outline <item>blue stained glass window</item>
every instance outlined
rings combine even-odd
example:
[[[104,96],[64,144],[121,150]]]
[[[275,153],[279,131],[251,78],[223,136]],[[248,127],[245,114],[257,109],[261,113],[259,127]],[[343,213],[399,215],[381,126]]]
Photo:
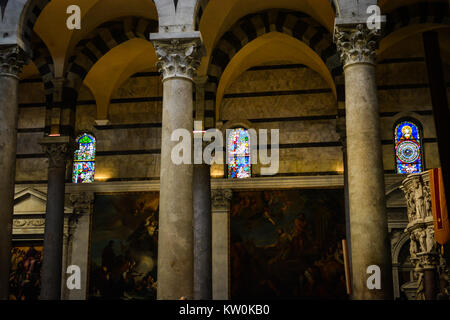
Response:
[[[96,143],[96,139],[92,136],[86,133],[79,136],[76,140],[78,147],[74,154],[73,173],[72,179],[73,183],[90,183],[94,182],[95,165]]]
[[[404,174],[419,173],[423,171],[423,165],[422,161],[423,157],[423,151],[421,145],[421,135],[419,127],[413,121],[401,121],[395,128],[395,144],[396,166],[398,174]]]
[[[228,138],[227,144],[228,170],[228,178],[246,178],[251,177],[250,149],[250,140],[248,130],[242,128],[238,128],[230,131]]]

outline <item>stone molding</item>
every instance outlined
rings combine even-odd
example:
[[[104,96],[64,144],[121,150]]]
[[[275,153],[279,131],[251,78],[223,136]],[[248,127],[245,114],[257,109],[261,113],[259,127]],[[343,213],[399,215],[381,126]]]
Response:
[[[370,30],[366,24],[361,23],[353,26],[342,26],[336,25],[335,28],[334,40],[337,46],[337,49],[340,55],[342,63],[344,64],[344,68],[352,64],[365,63],[375,65],[376,51],[381,33],[380,31],[376,29]]]
[[[11,46],[0,46],[0,76],[10,76],[19,79],[19,75],[23,67],[23,66],[27,64],[28,60],[26,53],[17,45]]]
[[[185,78],[193,81],[196,75],[196,71],[200,64],[201,59],[204,54],[204,47],[203,47],[201,38],[199,35],[195,37],[165,38],[161,37],[150,37],[157,55],[158,61],[156,65],[163,78],[163,81],[172,78]]]
[[[232,197],[232,190],[230,189],[215,189],[217,190],[212,190],[211,193],[212,211],[220,211],[227,210],[231,199]]]

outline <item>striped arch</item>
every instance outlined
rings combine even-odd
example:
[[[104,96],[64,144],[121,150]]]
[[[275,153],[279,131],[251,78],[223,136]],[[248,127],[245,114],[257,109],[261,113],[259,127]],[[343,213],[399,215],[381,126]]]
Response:
[[[385,30],[385,37],[402,28],[412,25],[429,23],[434,24],[439,24],[450,25],[450,21],[449,2],[421,2],[398,8],[387,15],[387,24]]]
[[[198,30],[199,28],[200,22],[204,12],[210,0],[197,0],[197,5],[196,7],[194,16],[195,30]]]
[[[54,65],[52,57],[47,47],[37,34],[33,32],[31,39],[31,49],[33,53],[32,61],[36,66],[41,76],[44,87],[46,98],[47,104],[50,104],[52,100],[54,86],[52,81],[54,77]]]
[[[255,39],[265,34],[275,31],[289,35],[303,42],[319,55],[328,68],[329,72],[335,80],[338,98],[338,101],[344,101],[344,89],[343,70],[340,59],[331,35],[326,29],[321,26],[313,19],[304,13],[273,9],[249,15],[241,19],[227,32],[222,37],[218,42],[213,52],[208,70],[208,84],[206,88],[206,97],[205,124],[215,124],[215,113],[216,93],[222,75],[225,69],[234,56],[246,45]]]
[[[132,17],[121,20],[108,22],[100,26],[92,32],[88,38],[79,42],[75,49],[75,54],[69,58],[67,71],[65,75],[66,81],[63,90],[63,105],[67,106],[76,103],[78,92],[83,82],[89,71],[99,59],[115,47],[126,41],[137,38],[148,39],[148,33],[157,31],[158,25],[157,21],[142,18]]]
[[[30,0],[26,5],[22,14],[22,15],[19,27],[19,34],[24,42],[25,48],[31,48],[31,41],[32,39],[34,26],[39,16],[48,3],[50,3],[50,0]]]
[[[54,76],[54,66],[53,59],[47,47],[37,34],[33,32],[31,40],[31,49],[33,53],[33,58],[32,60],[37,68],[41,76],[44,87],[46,106],[46,123],[49,122],[49,118],[51,115],[50,109],[52,108],[53,102],[54,86],[53,82]],[[50,129],[46,126],[45,131],[49,133]]]

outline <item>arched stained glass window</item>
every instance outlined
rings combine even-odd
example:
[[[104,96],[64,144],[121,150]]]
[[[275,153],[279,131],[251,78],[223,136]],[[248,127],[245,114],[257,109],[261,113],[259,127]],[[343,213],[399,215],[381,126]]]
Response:
[[[238,128],[231,130],[228,136],[227,146],[228,168],[228,178],[246,178],[251,177],[250,147],[250,139],[249,134],[247,129],[241,128]]]
[[[405,174],[418,173],[423,171],[423,153],[421,139],[421,132],[419,126],[414,122],[409,120],[405,120],[399,122],[395,127],[395,144],[396,166],[398,174]]]
[[[73,171],[73,175],[72,179],[73,183],[90,183],[94,182],[95,165],[96,143],[96,139],[91,135],[84,133],[77,138],[76,142],[78,146],[78,150],[75,151],[74,156]]]

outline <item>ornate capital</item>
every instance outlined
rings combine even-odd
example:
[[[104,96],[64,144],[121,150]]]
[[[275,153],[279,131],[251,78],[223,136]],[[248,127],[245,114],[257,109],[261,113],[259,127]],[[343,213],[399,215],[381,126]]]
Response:
[[[79,219],[83,216],[89,216],[92,212],[92,205],[94,201],[94,193],[90,192],[83,192],[77,193],[70,194],[70,201],[73,206],[73,213],[69,217],[69,235],[73,235],[79,223]]]
[[[69,137],[47,137],[39,141],[42,147],[44,152],[48,155],[49,161],[49,168],[63,168],[66,166],[66,162],[71,156],[75,147],[70,143]]]
[[[89,215],[91,212],[91,205],[93,204],[94,200],[94,194],[91,192],[83,192],[79,193],[74,193],[70,195],[70,200],[73,206],[74,210],[74,214],[82,216],[83,215]]]
[[[204,53],[204,50],[200,36],[195,38],[171,38],[173,39],[157,38],[151,40],[153,44],[158,58],[157,66],[162,75],[163,80],[176,77],[186,78],[192,80],[194,79],[196,71],[200,64],[200,60]]]
[[[228,189],[216,189],[211,191],[212,202],[212,206],[213,210],[226,210],[228,209],[228,205],[232,197],[232,190]]]
[[[344,68],[349,65],[359,63],[375,64],[376,51],[378,43],[378,39],[380,36],[381,32],[376,29],[370,30],[367,25],[362,23],[355,26],[335,26],[335,32],[334,39],[343,64],[344,64]]]
[[[0,46],[0,76],[10,76],[18,79],[18,77],[21,71],[23,66],[28,63],[28,59],[24,51],[17,45],[11,46]]]

